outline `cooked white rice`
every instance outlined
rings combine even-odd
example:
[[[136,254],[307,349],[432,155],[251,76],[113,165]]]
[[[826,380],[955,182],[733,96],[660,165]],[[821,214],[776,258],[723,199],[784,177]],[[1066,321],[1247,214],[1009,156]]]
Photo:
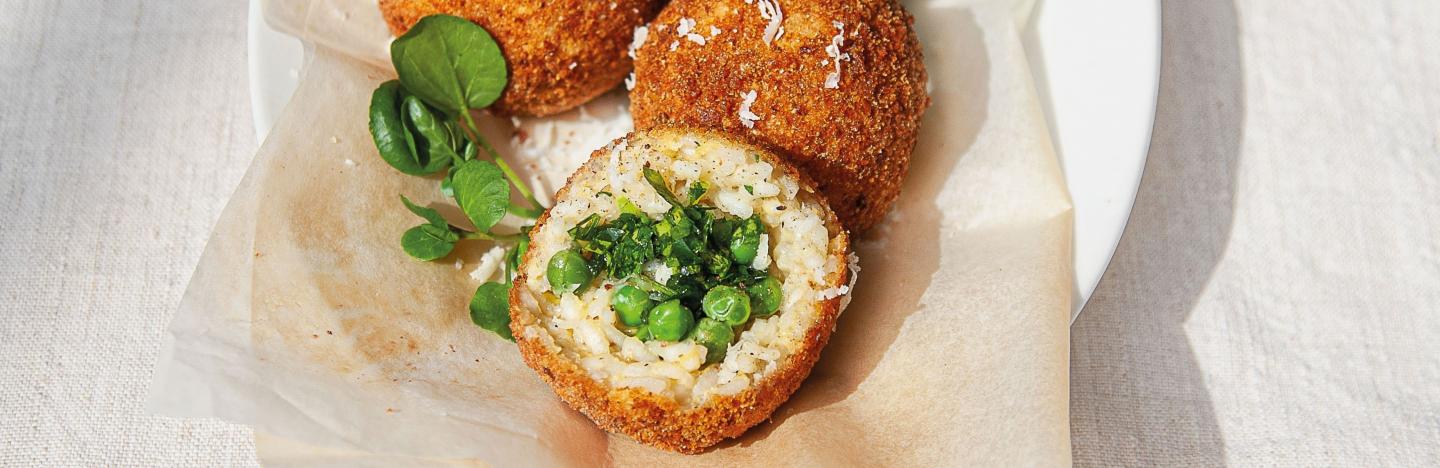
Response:
[[[540,305],[537,321],[522,331],[578,363],[590,376],[615,388],[641,388],[691,406],[703,404],[710,396],[736,394],[777,369],[784,359],[801,350],[807,329],[819,319],[819,301],[836,294],[835,285],[826,283],[842,266],[831,253],[833,239],[825,225],[825,214],[814,193],[801,193],[798,182],[740,146],[708,137],[688,135],[656,138],[642,136],[607,147],[609,160],[592,162],[576,174],[592,169],[597,175],[573,177],[566,194],[550,211],[548,221],[532,235],[532,260],[522,267],[529,280],[523,286]],[[771,274],[782,281],[783,304],[777,314],[753,321],[728,349],[724,361],[704,366],[706,348],[692,342],[642,342],[621,332],[609,304],[615,279],[609,278],[580,294],[554,295],[545,276],[547,261],[555,252],[572,246],[567,230],[594,212],[608,220],[619,216],[618,197],[623,196],[657,220],[670,206],[643,180],[642,169],[647,163],[669,180],[674,191],[681,194],[689,183],[701,179],[711,186],[703,201],[739,218],[758,213],[768,228],[763,249],[752,265],[759,267],[769,266]],[[664,266],[651,264],[645,268],[658,279],[670,274]]]

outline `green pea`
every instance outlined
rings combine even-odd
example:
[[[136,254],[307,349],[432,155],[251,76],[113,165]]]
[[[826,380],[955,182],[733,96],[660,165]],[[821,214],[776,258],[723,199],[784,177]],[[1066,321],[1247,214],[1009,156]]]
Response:
[[[782,287],[780,281],[772,276],[767,276],[764,280],[752,284],[746,289],[751,299],[751,306],[753,314],[758,318],[768,317],[777,311],[782,303]]]
[[[701,319],[691,333],[690,338],[696,343],[705,347],[707,351],[705,363],[708,364],[722,361],[726,354],[729,344],[733,341],[734,335],[732,328],[723,322],[706,317]]]
[[[645,323],[645,314],[650,310],[654,303],[646,292],[636,287],[629,285],[623,285],[612,295],[611,304],[619,320],[624,326],[637,327]]]
[[[580,252],[573,249],[565,249],[554,254],[549,261],[546,272],[548,281],[556,294],[579,291],[593,279],[594,273]]]
[[[679,300],[671,300],[660,304],[650,311],[648,319],[647,329],[652,338],[664,341],[679,341],[684,338],[693,326],[695,322],[694,318],[690,311],[682,305]]]
[[[702,301],[702,306],[706,316],[725,323],[731,326],[738,326],[743,324],[749,319],[751,312],[750,298],[740,289],[730,286],[721,285],[708,290]]]
[[[736,226],[731,236],[729,247],[731,253],[737,263],[744,265],[750,265],[757,255],[760,245],[760,236],[764,230],[758,216],[751,216]]]

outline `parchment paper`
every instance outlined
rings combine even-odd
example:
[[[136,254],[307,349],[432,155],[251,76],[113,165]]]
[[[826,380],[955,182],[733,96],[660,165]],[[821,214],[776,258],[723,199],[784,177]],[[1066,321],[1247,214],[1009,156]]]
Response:
[[[273,464],[454,464],[543,465],[671,463],[1052,465],[1068,463],[1068,316],[1070,307],[1071,209],[1033,88],[1014,19],[1026,6],[1010,2],[909,2],[925,51],[933,99],[900,201],[887,220],[859,240],[861,274],[851,303],[810,379],[769,421],[705,454],[689,457],[660,451],[603,432],[564,404],[521,361],[514,346],[469,323],[467,300],[484,275],[475,271],[486,246],[468,246],[440,263],[413,262],[398,248],[399,235],[418,221],[399,204],[400,193],[422,203],[441,201],[437,181],[401,175],[379,160],[366,129],[366,107],[373,87],[394,75],[374,58],[389,39],[371,2],[271,0],[266,17],[314,45],[302,82],[226,208],[169,330],[151,394],[151,409],[169,415],[218,417],[255,426],[261,459]],[[553,191],[593,148],[630,129],[622,91],[552,119],[488,120],[480,125],[544,191]]]

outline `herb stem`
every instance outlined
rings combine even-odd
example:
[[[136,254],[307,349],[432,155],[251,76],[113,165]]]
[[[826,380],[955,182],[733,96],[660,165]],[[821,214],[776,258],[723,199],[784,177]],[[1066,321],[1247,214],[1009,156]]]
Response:
[[[524,218],[533,220],[538,218],[543,212],[543,210],[538,208],[528,208],[516,205],[512,203],[507,206],[507,212],[513,215]]]
[[[515,242],[523,238],[523,234],[519,233],[513,234],[503,235],[485,232],[470,232],[466,231],[459,234],[460,239],[465,240],[489,240],[496,241]]]
[[[461,114],[468,128],[467,135],[473,142],[481,146],[491,157],[493,161],[501,170],[510,182],[530,204],[538,210],[543,210],[544,206],[535,197],[527,184],[521,181],[518,175],[488,142],[482,138],[469,109],[463,109]]]
[[[502,263],[504,263],[503,268],[505,281],[503,282],[508,285],[513,281],[511,266],[511,262],[507,260]],[[507,252],[507,258],[510,252]]]

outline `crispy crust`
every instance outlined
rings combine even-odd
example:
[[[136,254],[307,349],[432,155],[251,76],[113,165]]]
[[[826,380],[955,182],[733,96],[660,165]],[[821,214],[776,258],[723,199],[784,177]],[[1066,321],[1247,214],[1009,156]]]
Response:
[[[463,17],[485,27],[498,42],[510,68],[510,80],[506,90],[493,107],[498,113],[543,116],[571,109],[617,86],[632,68],[628,50],[634,29],[653,17],[661,4],[660,0],[625,0],[605,1],[583,0],[379,0],[380,11],[394,34],[401,35],[421,18],[430,14],[443,13]]]
[[[550,385],[561,399],[590,418],[602,429],[627,435],[643,443],[668,450],[690,454],[701,452],[726,438],[736,437],[765,419],[794,392],[808,375],[835,327],[843,305],[840,297],[820,302],[819,320],[807,330],[802,349],[781,362],[776,370],[737,395],[713,397],[700,407],[683,410],[677,402],[640,389],[614,389],[593,379],[571,359],[550,352],[538,338],[526,335],[525,327],[536,323],[534,302],[523,289],[527,279],[522,268],[510,292],[511,327],[524,361]],[[832,253],[842,266],[834,276],[832,286],[846,284],[850,274],[847,256],[850,250],[848,233],[842,228],[834,214],[828,210],[826,224],[832,234],[832,246],[837,238],[840,248]],[[588,162],[573,174],[556,196],[556,200],[565,199],[570,185],[576,178],[602,174],[607,151],[596,150]],[[770,163],[801,182],[802,190],[813,190],[813,183],[772,153],[756,150]],[[630,135],[632,143],[647,133],[682,132],[709,138],[731,139],[708,131],[662,129]],[[548,210],[537,222],[535,232],[548,220]],[[522,260],[525,264],[535,260],[533,248]]]
[[[862,232],[880,221],[898,196],[916,140],[920,119],[930,102],[926,90],[926,73],[912,18],[895,0],[786,0],[778,2],[783,9],[785,32],[769,46],[761,40],[767,21],[759,16],[757,6],[742,0],[677,0],[670,3],[651,24],[651,37],[637,53],[635,64],[636,85],[630,96],[636,129],[673,126],[714,129],[746,138],[749,142],[777,150],[818,182],[818,187],[851,232]],[[836,32],[832,20],[846,24],[842,52],[851,56],[844,62],[838,89],[822,88],[834,66],[825,49]],[[711,25],[723,31],[700,45],[680,38],[674,51],[668,50],[676,35],[655,32],[661,24],[671,33],[681,18],[693,18],[696,31],[708,36]],[[758,96],[751,110],[762,117],[749,129],[739,121],[740,93],[755,90]]]

